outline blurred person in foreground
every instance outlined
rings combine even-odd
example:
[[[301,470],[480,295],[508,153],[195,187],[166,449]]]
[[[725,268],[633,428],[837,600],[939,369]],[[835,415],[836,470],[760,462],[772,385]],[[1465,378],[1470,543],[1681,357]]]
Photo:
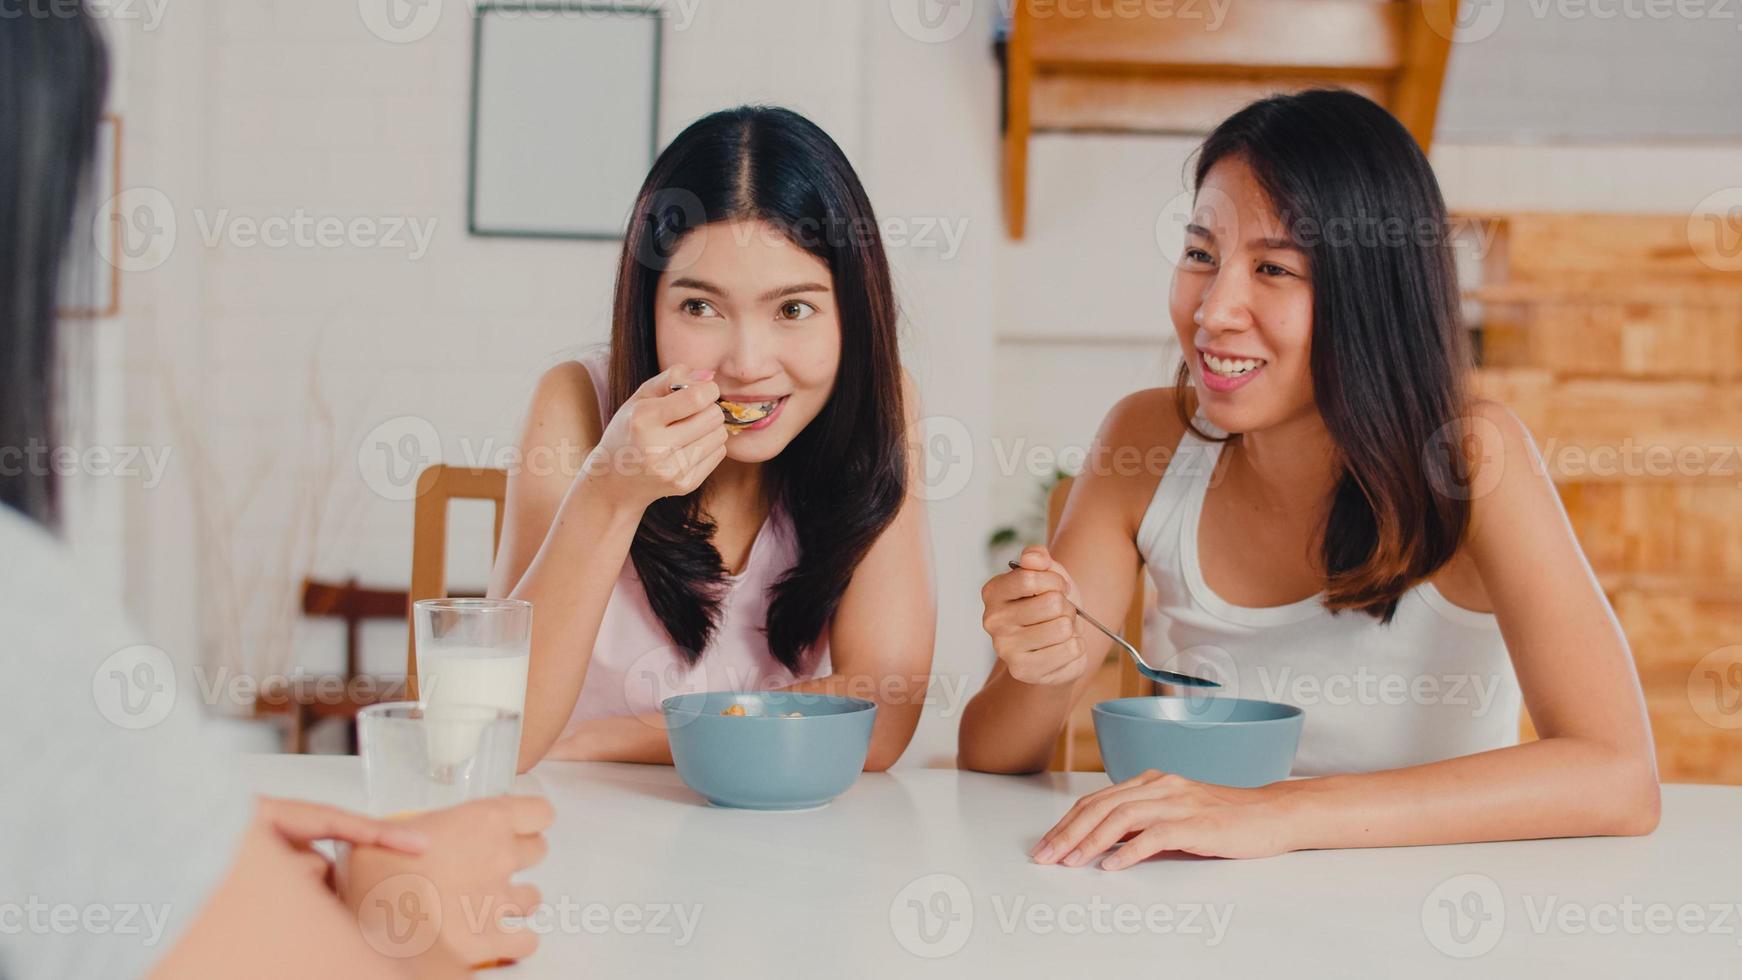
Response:
[[[324,805],[253,797],[211,731],[201,732],[201,704],[191,685],[158,689],[172,706],[166,716],[128,715],[100,696],[104,686],[138,680],[113,667],[143,642],[110,598],[91,593],[57,539],[60,493],[38,449],[61,446],[61,393],[71,385],[57,351],[56,300],[79,206],[90,177],[107,77],[106,51],[88,10],[63,6],[0,19],[0,246],[0,589],[0,768],[5,784],[0,813],[0,977],[310,977],[465,976],[466,965],[525,957],[537,943],[532,932],[460,913],[488,906],[510,916],[539,904],[538,892],[509,878],[542,859],[551,807],[535,797],[501,797],[388,823]],[[418,902],[439,926],[397,932],[384,916]],[[339,875],[311,845],[319,839],[343,842],[348,866]]]

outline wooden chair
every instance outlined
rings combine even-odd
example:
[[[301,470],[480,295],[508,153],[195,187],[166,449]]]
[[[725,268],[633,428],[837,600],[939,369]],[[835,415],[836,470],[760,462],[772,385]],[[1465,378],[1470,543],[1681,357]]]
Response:
[[[491,501],[494,505],[494,525],[491,552],[492,560],[499,546],[505,508],[507,471],[499,469],[462,467],[436,464],[423,469],[418,480],[415,506],[411,585],[404,609],[408,627],[406,671],[407,697],[417,698],[415,630],[411,617],[412,605],[421,599],[446,598],[446,550],[449,501],[458,499]]]
[[[1116,17],[1068,16],[1058,4],[1034,0],[1014,0],[1004,51],[1003,195],[1007,232],[1012,239],[1022,239],[1026,222],[1029,136],[1034,132],[1204,133],[1243,104],[1276,92],[1334,85],[1361,93],[1391,110],[1426,150],[1431,140],[1458,7],[1457,0],[1326,0],[1244,0],[1230,5],[1224,22],[1194,15],[1177,3]]]
[[[361,624],[368,619],[399,619],[407,605],[405,591],[364,588],[353,578],[339,585],[304,579],[301,609],[305,616],[343,619],[346,629],[344,669],[342,673],[273,678],[263,682],[254,702],[254,714],[258,717],[282,715],[289,717],[288,751],[299,754],[307,751],[309,730],[323,719],[339,719],[347,724],[347,746],[355,752],[355,716],[362,707],[403,697],[402,682],[395,678],[366,676],[360,669]]]
[[[1092,697],[1084,697],[1080,703],[1073,706],[1056,744],[1051,764],[1053,770],[1099,771],[1101,767],[1098,752],[1090,760],[1078,745],[1092,729]],[[1117,675],[1118,697],[1146,696],[1158,693],[1157,685],[1142,676],[1124,651],[1112,645],[1098,670],[1104,672],[1111,668]],[[1122,633],[1126,640],[1141,651],[1143,619],[1145,604],[1145,581],[1140,564],[1137,571],[1136,588],[1126,616]],[[1048,497],[1047,540],[1052,540],[1073,482],[1070,477],[1059,480]]]

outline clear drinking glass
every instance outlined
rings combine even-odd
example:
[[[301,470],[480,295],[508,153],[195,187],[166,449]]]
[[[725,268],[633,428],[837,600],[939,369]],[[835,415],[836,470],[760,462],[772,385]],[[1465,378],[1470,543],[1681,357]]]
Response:
[[[366,707],[358,713],[358,734],[370,812],[378,817],[393,817],[451,806],[467,801],[507,794],[516,773],[521,721],[519,713],[484,705],[449,703],[434,707],[415,702],[389,702]]]
[[[522,714],[524,709],[530,649],[531,603],[519,599],[445,599],[418,600],[413,608],[419,701],[425,705],[466,704],[482,705]]]

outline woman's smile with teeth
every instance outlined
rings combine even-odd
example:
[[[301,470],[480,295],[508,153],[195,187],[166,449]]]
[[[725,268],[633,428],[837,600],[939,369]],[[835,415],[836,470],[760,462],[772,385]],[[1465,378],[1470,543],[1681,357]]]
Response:
[[[1223,358],[1203,351],[1202,356],[1207,367],[1216,374],[1226,377],[1239,377],[1263,366],[1267,363],[1264,359],[1241,358]]]

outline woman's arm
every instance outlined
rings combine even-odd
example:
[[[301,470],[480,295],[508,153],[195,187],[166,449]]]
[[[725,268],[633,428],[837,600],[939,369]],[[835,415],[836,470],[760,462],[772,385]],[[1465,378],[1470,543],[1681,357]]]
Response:
[[[830,625],[831,674],[794,684],[785,690],[859,697],[878,702],[878,711],[865,768],[869,771],[885,770],[899,758],[915,731],[927,691],[934,639],[936,615],[923,501],[916,491],[923,461],[919,446],[909,441],[909,496],[895,518],[877,539],[855,570]],[[549,751],[553,759],[671,764],[671,754],[662,716],[655,714],[590,719],[578,725]],[[910,380],[903,379],[910,433],[916,433],[917,399]]]
[[[965,709],[959,733],[959,763],[963,768],[989,772],[1024,773],[1046,769],[1072,706],[1089,686],[1112,641],[1077,618],[1063,602],[1067,594],[1053,592],[1052,573],[1065,568],[1069,597],[1102,622],[1121,623],[1131,600],[1141,561],[1135,545],[1136,528],[1164,469],[1167,454],[1150,452],[1151,447],[1175,445],[1182,430],[1174,414],[1171,388],[1133,393],[1115,406],[1103,424],[1081,474],[1075,480],[1049,549],[1053,572],[1046,572],[1046,552],[1030,548],[1022,561],[1037,571],[1010,573],[993,578],[982,592],[987,611],[983,622],[1000,654],[988,680]],[[1010,663],[1027,655],[1047,656],[1048,626],[1064,619],[1069,635],[1061,656],[1073,665],[1043,680],[1012,676]],[[1120,463],[1134,459],[1143,461],[1135,468]]]
[[[532,601],[534,612],[519,769],[524,772],[543,757],[566,723],[581,689],[603,611],[627,557],[641,514],[617,511],[580,479],[584,463],[603,429],[594,389],[585,366],[571,361],[548,370],[536,388],[520,441],[520,464],[509,474],[502,533],[487,593]]]
[[[239,852],[202,910],[155,968],[151,976],[180,978],[283,977],[292,980],[313,976],[373,978],[404,977],[466,977],[468,972],[443,943],[434,943],[396,959],[368,946],[356,920],[326,886],[326,860],[289,842],[275,826],[268,806],[264,805],[243,836]]]
[[[791,690],[859,697],[877,702],[878,708],[865,768],[869,771],[884,771],[902,755],[915,731],[928,690],[936,630],[936,605],[924,501],[920,491],[924,476],[919,401],[912,379],[903,373],[908,495],[895,516],[855,569],[829,627],[832,674],[793,685]]]
[[[562,732],[582,688],[600,623],[647,504],[660,496],[692,490],[724,456],[724,417],[712,407],[718,387],[705,377],[682,391],[669,392],[670,380],[689,371],[679,364],[648,381],[606,427],[601,421],[593,386],[584,366],[570,362],[549,370],[538,384],[522,435],[520,464],[509,477],[501,542],[488,594],[532,601],[534,612],[519,769],[524,772],[544,756]]]
[[[1659,794],[1652,738],[1633,661],[1619,626],[1586,561],[1524,425],[1500,405],[1478,405],[1472,428],[1483,446],[1468,547],[1506,641],[1539,741],[1415,767],[1283,782],[1249,790],[1209,786],[1174,776],[1148,774],[1084,798],[1041,840],[1036,860],[1081,865],[1129,834],[1138,835],[1104,864],[1122,868],[1162,849],[1228,856],[1253,856],[1294,849],[1406,845],[1593,835],[1637,835],[1652,832],[1659,820]]]
[[[1484,461],[1499,461],[1500,471],[1480,470],[1469,547],[1508,648],[1539,741],[1440,763],[1363,777],[1334,777],[1305,786],[1297,807],[1306,821],[1300,847],[1327,847],[1649,833],[1659,822],[1659,790],[1653,740],[1633,659],[1622,630],[1582,552],[1542,460],[1521,421],[1503,407],[1489,403],[1478,406],[1472,428],[1481,440]],[[1347,822],[1349,813],[1362,814],[1362,822]]]

